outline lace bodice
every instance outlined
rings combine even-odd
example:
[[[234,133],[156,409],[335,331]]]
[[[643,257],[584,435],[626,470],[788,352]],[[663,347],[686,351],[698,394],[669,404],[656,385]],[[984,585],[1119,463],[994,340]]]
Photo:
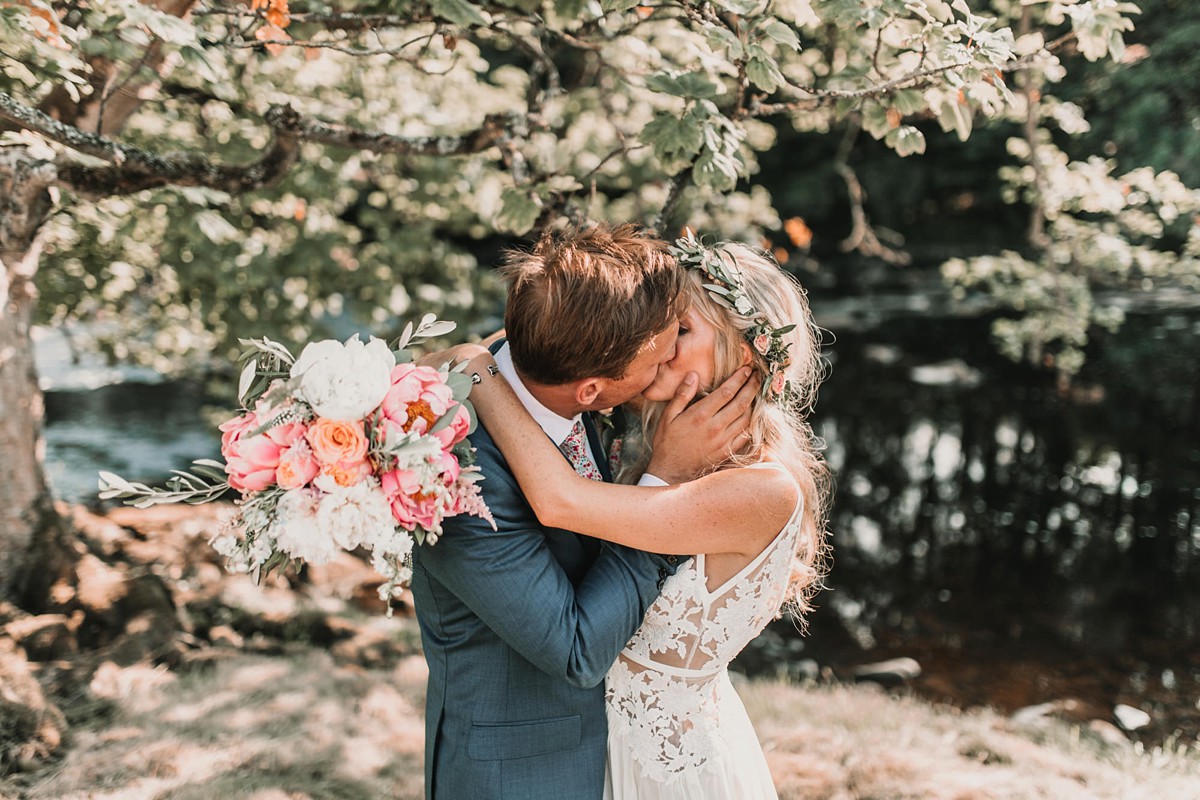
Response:
[[[633,756],[651,779],[665,784],[687,769],[704,766],[719,745],[718,683],[724,681],[727,665],[778,614],[785,595],[801,521],[801,500],[798,492],[797,506],[787,524],[765,549],[735,575],[713,590],[708,589],[704,555],[695,556],[665,583],[661,595],[649,609],[643,623],[607,675],[606,688],[610,734],[619,733],[633,745]],[[766,462],[754,466],[783,469],[778,465]]]

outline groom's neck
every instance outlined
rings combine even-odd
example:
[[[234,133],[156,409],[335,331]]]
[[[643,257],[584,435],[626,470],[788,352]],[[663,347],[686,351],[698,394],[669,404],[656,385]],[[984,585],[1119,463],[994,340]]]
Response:
[[[566,419],[570,419],[586,409],[580,405],[576,396],[576,387],[574,383],[568,384],[552,385],[539,383],[517,370],[517,374],[530,394],[549,410]]]

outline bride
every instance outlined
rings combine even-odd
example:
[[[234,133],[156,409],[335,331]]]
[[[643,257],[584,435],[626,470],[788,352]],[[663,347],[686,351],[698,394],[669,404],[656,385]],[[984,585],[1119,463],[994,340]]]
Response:
[[[740,369],[757,374],[763,387],[753,403],[750,429],[739,450],[697,480],[674,486],[653,487],[606,484],[577,475],[495,371],[490,353],[475,354],[467,370],[480,376],[471,399],[542,523],[653,552],[695,554],[664,586],[641,626],[606,676],[606,707],[609,730],[605,797],[615,800],[698,800],[776,798],[762,749],[727,673],[728,664],[786,605],[801,613],[819,584],[825,550],[824,512],[828,494],[828,473],[806,418],[822,375],[818,334],[801,287],[771,260],[740,244],[722,243],[710,248],[689,237],[678,241],[673,252],[689,273],[690,308],[681,321],[676,357],[663,365],[643,395],[642,432],[635,442],[625,442],[622,475],[641,475],[650,459],[650,446],[671,424],[698,388],[711,389]]]

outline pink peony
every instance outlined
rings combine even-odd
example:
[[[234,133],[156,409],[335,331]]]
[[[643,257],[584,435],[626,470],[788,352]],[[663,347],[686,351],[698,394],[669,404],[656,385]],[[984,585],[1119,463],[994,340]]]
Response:
[[[260,434],[246,437],[248,426],[244,427],[233,436],[225,457],[229,483],[233,488],[243,492],[261,491],[275,483],[277,469],[284,452],[293,445],[304,441],[305,427],[300,423],[287,423],[272,428]]]
[[[448,452],[443,452],[440,459],[441,463],[442,471],[439,477],[445,486],[452,486],[459,478],[461,470],[458,460],[455,456]]]
[[[442,516],[441,501],[438,493],[424,494],[416,473],[410,470],[392,470],[381,477],[381,488],[388,497],[394,519],[405,530],[412,531],[418,526],[426,530],[431,530],[437,526]]]
[[[470,425],[470,416],[465,406],[458,404],[454,416],[450,424],[437,431],[434,435],[440,439],[444,448],[448,450],[468,436]]]
[[[408,364],[399,364],[392,369],[391,376],[392,385],[381,405],[384,416],[406,432],[425,433],[454,403],[452,392],[443,380],[439,372],[433,368]]]
[[[241,416],[233,418],[221,424],[218,429],[222,432],[222,440],[221,451],[224,458],[228,459],[232,453],[232,447],[243,435],[257,427],[260,423],[255,412],[247,412]]]

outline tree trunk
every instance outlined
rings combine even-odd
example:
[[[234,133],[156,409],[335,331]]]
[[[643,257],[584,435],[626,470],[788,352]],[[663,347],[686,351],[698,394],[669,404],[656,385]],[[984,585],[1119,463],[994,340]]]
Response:
[[[24,159],[15,148],[0,164],[0,195],[7,195],[3,203],[4,230],[0,234],[0,374],[0,484],[0,597],[34,612],[50,605],[50,586],[70,573],[70,549],[64,523],[56,512],[46,483],[43,465],[44,444],[42,434],[44,405],[34,365],[31,325],[37,294],[32,282],[39,254],[35,233],[51,208],[47,189],[37,182],[37,165]]]
[[[31,331],[37,296],[34,280],[41,252],[38,234],[56,202],[50,191],[56,176],[56,165],[33,160],[22,147],[0,148],[0,441],[0,600],[10,600],[26,610],[40,612],[55,604],[55,583],[70,589],[75,582],[71,527],[57,513],[45,478],[43,429],[44,401],[36,376]],[[139,63],[126,75],[118,74],[118,65],[99,59],[90,59],[92,94],[76,99],[56,87],[43,102],[43,110],[61,122],[107,133],[118,133],[141,102],[138,90],[163,67],[163,53],[159,42],[150,42]],[[188,13],[197,0],[142,0],[162,12],[182,17]]]

